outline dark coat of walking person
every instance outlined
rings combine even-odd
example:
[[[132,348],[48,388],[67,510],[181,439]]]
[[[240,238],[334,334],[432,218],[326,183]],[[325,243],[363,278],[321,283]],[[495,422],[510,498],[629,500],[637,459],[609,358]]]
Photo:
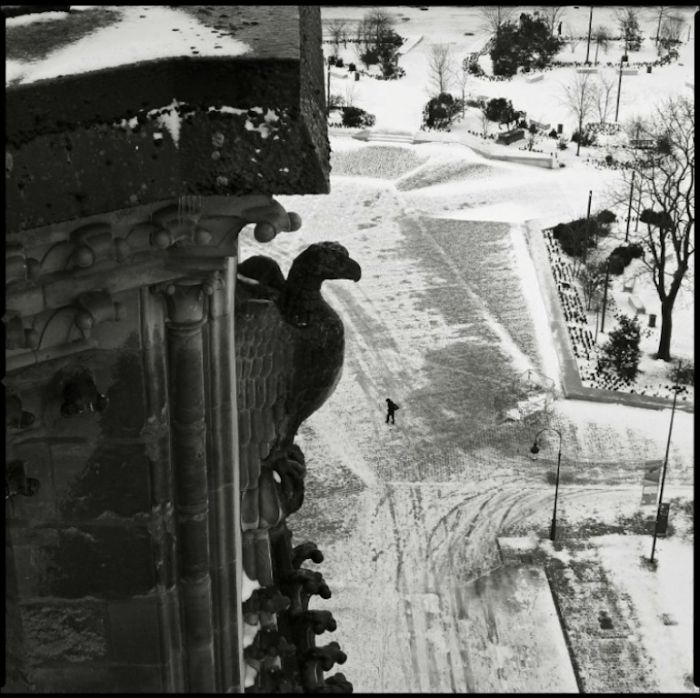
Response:
[[[391,420],[391,424],[395,424],[395,412],[399,409],[399,405],[395,404],[391,399],[387,398],[386,400],[387,406],[387,410],[386,421],[387,425]]]

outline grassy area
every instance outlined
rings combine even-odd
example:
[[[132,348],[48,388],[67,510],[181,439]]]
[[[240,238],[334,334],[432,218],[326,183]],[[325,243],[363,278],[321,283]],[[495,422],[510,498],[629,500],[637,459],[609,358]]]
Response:
[[[56,50],[77,41],[101,28],[117,23],[122,15],[119,11],[100,8],[67,13],[64,19],[54,19],[13,27],[11,32],[6,32],[6,59],[17,60],[29,62],[43,59]]]

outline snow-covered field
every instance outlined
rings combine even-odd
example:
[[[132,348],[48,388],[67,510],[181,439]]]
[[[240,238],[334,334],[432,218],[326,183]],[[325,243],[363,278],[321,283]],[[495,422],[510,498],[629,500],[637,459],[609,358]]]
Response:
[[[347,98],[349,92],[354,103],[376,115],[376,127],[416,131],[420,128],[422,110],[431,95],[428,67],[431,45],[438,43],[448,44],[459,61],[470,53],[481,50],[487,39],[478,7],[430,7],[426,12],[414,7],[401,6],[392,9],[396,20],[396,31],[406,39],[399,65],[405,69],[406,77],[393,81],[376,80],[363,77],[356,83],[345,67],[331,69],[331,93]],[[495,81],[469,76],[466,89],[468,96],[508,97],[516,108],[526,111],[529,117],[544,123],[564,123],[566,133],[572,134],[577,119],[569,112],[562,91],[575,77],[575,67],[561,67],[544,72],[541,82],[531,83],[528,75],[519,75],[508,81]],[[677,94],[694,95],[687,83],[694,85],[694,33],[691,29],[690,41],[681,45],[679,63],[653,68],[649,75],[643,67],[638,74],[623,76],[620,98],[620,119],[624,120],[651,108],[650,94],[656,99]],[[640,51],[629,53],[630,62],[653,61],[656,57],[654,42],[656,23],[653,8],[640,8],[640,27],[645,38]],[[563,15],[563,35],[587,36],[590,8],[568,6]],[[598,54],[600,73],[615,79],[612,119],[617,91],[617,70],[622,52],[621,42],[611,42],[607,52],[602,47]],[[323,8],[324,25],[334,19],[344,19],[352,29],[370,8],[358,6]],[[593,28],[603,24],[612,35],[618,33],[614,7],[594,7]],[[577,42],[572,53],[570,44],[565,45],[555,60],[584,62],[586,55],[586,40]],[[687,40],[687,27],[693,24],[694,6],[673,7],[673,13],[685,18],[682,40]],[[338,54],[346,61],[360,65],[354,44],[348,43]],[[513,7],[515,19],[523,11],[532,13],[535,7]],[[450,92],[459,96],[460,88],[454,83]],[[487,55],[481,61],[487,69],[490,61]],[[591,44],[590,61],[594,58],[595,46]],[[331,46],[325,43],[324,49],[327,53]]]
[[[692,651],[689,630],[693,609],[690,588],[693,528],[686,512],[693,499],[693,413],[676,411],[664,500],[672,500],[670,537],[659,542],[657,571],[644,568],[639,557],[649,543],[648,512],[639,511],[646,461],[663,459],[671,411],[556,399],[549,414],[504,423],[502,407],[517,407],[519,381],[530,370],[558,382],[560,368],[535,271],[523,237],[523,225],[542,228],[585,215],[589,189],[593,191],[595,210],[608,206],[618,178],[616,171],[595,169],[568,149],[560,157],[567,167],[553,170],[488,160],[462,145],[364,143],[333,136],[331,194],[324,197],[279,197],[282,205],[301,214],[303,228],[264,247],[242,235],[241,254],[272,254],[286,271],[295,255],[313,241],[338,240],[364,269],[360,283],[327,282],[324,295],[343,317],[346,329],[346,360],[343,378],[331,399],[301,427],[298,440],[308,459],[307,494],[303,508],[289,522],[297,540],[316,540],[326,557],[320,568],[333,592],[333,600],[315,605],[332,610],[339,624],[335,636],[349,656],[342,670],[360,692],[564,692],[572,690],[571,669],[538,576],[505,571],[495,542],[499,534],[547,538],[551,518],[558,437],[546,432],[536,459],[529,450],[537,431],[547,425],[561,431],[561,474],[556,555],[572,560],[576,574],[601,577],[576,603],[577,585],[561,621],[580,632],[571,649],[582,675],[600,687],[600,668],[632,679],[618,683],[622,690],[691,691]],[[331,91],[376,115],[378,129],[416,131],[428,96],[427,57],[432,43],[451,43],[458,57],[481,48],[486,39],[476,7],[400,7],[393,8],[399,33],[407,38],[400,63],[407,75],[398,81],[351,80],[344,68],[331,70]],[[469,80],[467,91],[474,95],[504,96],[539,120],[572,124],[557,94],[574,69],[560,67],[532,85],[523,76],[507,81]],[[690,91],[693,36],[677,64],[622,79],[621,117],[653,107],[653,98]],[[624,615],[630,635],[613,658],[588,631],[598,594]],[[588,23],[588,8],[566,7],[564,33],[585,35]],[[324,24],[335,18],[359,21],[367,7],[323,7]],[[383,423],[386,396],[400,404],[394,427]],[[594,23],[612,27],[613,8],[594,8]],[[642,8],[642,27],[647,37],[655,32],[652,12]],[[659,613],[670,613],[679,625],[659,627]],[[350,43],[341,53],[346,61],[357,61]],[[646,667],[639,681],[633,680],[640,661]],[[604,61],[617,59],[612,45]],[[688,19],[692,8],[677,8]]]
[[[552,671],[550,639],[526,627],[513,635],[480,636],[480,626],[465,621],[464,608],[505,608],[480,599],[473,581],[500,565],[495,536],[510,527],[546,533],[550,519],[556,439],[546,441],[536,461],[528,450],[543,421],[502,423],[495,405],[518,400],[513,386],[527,368],[552,376],[558,368],[538,290],[532,287],[533,271],[521,237],[520,216],[560,216],[574,205],[571,195],[577,181],[570,170],[553,171],[488,161],[463,149],[457,158],[452,146],[364,144],[334,137],[332,191],[327,197],[279,197],[286,209],[300,212],[304,224],[298,232],[276,238],[273,249],[241,236],[241,254],[272,254],[286,271],[295,255],[314,240],[340,240],[364,268],[360,283],[326,282],[323,292],[344,319],[347,340],[345,373],[334,395],[300,430],[299,441],[309,464],[305,505],[290,523],[297,540],[315,539],[327,557],[320,567],[333,591],[333,599],[317,606],[331,608],[338,621],[337,639],[350,657],[342,669],[358,691],[522,691],[524,686],[565,690],[567,676]],[[590,518],[614,524],[621,512],[638,507],[644,460],[663,458],[669,414],[635,408],[558,400],[551,421],[563,434],[560,510],[569,528]],[[692,414],[677,412],[667,485],[682,500],[692,499]],[[401,405],[395,427],[384,424],[384,398],[389,396]],[[508,663],[514,652],[523,664],[520,675]],[[478,220],[487,209],[492,220]]]

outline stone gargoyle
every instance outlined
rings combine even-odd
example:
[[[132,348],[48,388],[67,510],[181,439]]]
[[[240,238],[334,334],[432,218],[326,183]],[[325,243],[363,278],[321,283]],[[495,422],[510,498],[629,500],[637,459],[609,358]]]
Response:
[[[293,442],[299,426],[328,399],[336,387],[342,372],[345,345],[343,322],[321,295],[322,282],[333,279],[360,280],[361,268],[342,245],[334,242],[322,242],[311,245],[295,258],[286,280],[276,262],[268,257],[254,256],[239,264],[235,299],[236,359],[241,489],[241,515],[243,535],[243,566],[247,576],[266,587],[274,583],[269,531],[300,507],[303,500],[305,467],[304,456]]]

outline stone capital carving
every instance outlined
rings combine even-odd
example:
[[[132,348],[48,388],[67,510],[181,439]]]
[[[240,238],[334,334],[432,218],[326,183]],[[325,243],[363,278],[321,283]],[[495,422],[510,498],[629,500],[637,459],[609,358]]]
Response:
[[[224,282],[219,273],[211,273],[202,278],[188,278],[159,284],[153,288],[154,292],[162,294],[166,300],[167,320],[172,325],[201,325],[206,321],[208,308],[207,300],[217,288],[221,288]]]

